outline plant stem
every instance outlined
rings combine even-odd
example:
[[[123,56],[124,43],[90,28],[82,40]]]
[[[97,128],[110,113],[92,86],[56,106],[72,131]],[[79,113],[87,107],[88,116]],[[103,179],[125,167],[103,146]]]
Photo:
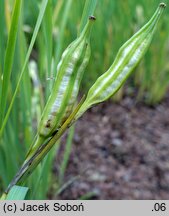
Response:
[[[22,185],[24,182],[37,166],[43,159],[54,145],[64,133],[74,122],[74,118],[76,114],[80,108],[83,103],[85,99],[85,97],[83,97],[80,102],[69,117],[65,122],[57,133],[46,143],[40,146],[28,160],[26,159],[20,169],[15,176],[5,191],[5,194],[9,194],[8,193],[13,186],[17,184]]]

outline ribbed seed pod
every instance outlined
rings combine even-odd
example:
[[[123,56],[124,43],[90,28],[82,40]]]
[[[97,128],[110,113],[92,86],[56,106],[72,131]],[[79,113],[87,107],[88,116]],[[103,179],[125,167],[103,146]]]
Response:
[[[45,140],[51,136],[56,132],[57,132],[62,125],[72,112],[74,106],[76,102],[77,95],[79,90],[79,88],[84,71],[89,61],[91,51],[90,48],[90,35],[93,22],[96,17],[90,16],[88,21],[82,32],[78,38],[73,42],[69,45],[63,53],[60,61],[57,67],[57,73],[53,88],[43,112],[39,124],[38,129],[38,133],[35,141],[30,148],[27,154],[25,162],[29,159],[42,144],[44,144]]]
[[[163,11],[166,6],[164,3],[161,3],[148,23],[145,25],[119,49],[119,51],[111,67],[103,75],[99,77],[91,88],[90,88],[86,99],[82,105],[75,118],[76,119],[80,117],[85,111],[93,105],[102,102],[106,100],[110,97],[117,92],[117,91],[122,85],[137,65],[145,53],[149,46],[156,28],[161,15]]]
[[[59,63],[57,67],[57,74],[51,95],[50,96],[43,112],[38,131],[39,135],[46,138],[51,136],[63,123],[72,111],[73,107],[75,103],[83,73],[88,63],[90,56],[90,46],[89,42],[91,29],[93,21],[96,19],[92,16],[93,17],[89,17],[88,23],[86,25],[80,36],[73,42],[72,42],[64,52]]]

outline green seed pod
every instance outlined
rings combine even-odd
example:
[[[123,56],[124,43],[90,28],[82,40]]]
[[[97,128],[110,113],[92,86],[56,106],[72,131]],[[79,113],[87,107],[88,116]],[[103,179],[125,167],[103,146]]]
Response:
[[[95,18],[91,16],[88,21],[84,29],[78,38],[68,46],[68,48],[64,51],[60,61],[57,67],[57,74],[51,95],[50,96],[43,112],[41,120],[39,124],[38,132],[40,136],[46,138],[51,136],[63,123],[70,114],[75,104],[77,95],[79,90],[80,83],[85,69],[88,63],[90,56],[90,46],[89,42],[91,29],[93,21]]]
[[[85,111],[93,105],[102,102],[106,100],[116,93],[140,61],[143,56],[148,48],[152,39],[154,33],[161,15],[163,11],[166,6],[164,3],[161,3],[152,17],[146,25],[145,25],[134,35],[120,48],[118,53],[111,67],[103,75],[98,78],[94,84],[89,90],[88,94],[85,100],[75,118],[76,119],[80,117]]]

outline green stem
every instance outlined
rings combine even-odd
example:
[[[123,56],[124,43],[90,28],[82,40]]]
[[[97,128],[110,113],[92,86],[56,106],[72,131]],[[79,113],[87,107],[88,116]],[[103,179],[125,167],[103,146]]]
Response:
[[[22,185],[24,182],[37,166],[40,163],[50,150],[64,133],[74,122],[74,118],[76,114],[80,108],[84,101],[85,97],[82,98],[82,99],[75,109],[69,117],[65,122],[57,133],[46,143],[40,146],[29,159],[26,159],[20,169],[15,176],[11,182],[8,186],[5,192],[5,194],[9,194],[8,193],[13,186],[17,184]],[[29,153],[28,156],[29,158]]]
[[[25,163],[33,156],[38,149],[38,148],[44,144],[45,140],[45,138],[41,136],[38,135],[36,139],[35,144],[34,142],[31,148],[30,148],[26,156]]]

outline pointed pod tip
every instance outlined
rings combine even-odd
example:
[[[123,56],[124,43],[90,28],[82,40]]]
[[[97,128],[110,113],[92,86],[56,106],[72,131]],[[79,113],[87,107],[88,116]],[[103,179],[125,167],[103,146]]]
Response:
[[[91,20],[95,21],[96,19],[96,17],[92,15],[90,17],[89,15],[89,20]]]
[[[165,3],[161,3],[160,2],[159,7],[164,8],[166,7],[166,4]]]

